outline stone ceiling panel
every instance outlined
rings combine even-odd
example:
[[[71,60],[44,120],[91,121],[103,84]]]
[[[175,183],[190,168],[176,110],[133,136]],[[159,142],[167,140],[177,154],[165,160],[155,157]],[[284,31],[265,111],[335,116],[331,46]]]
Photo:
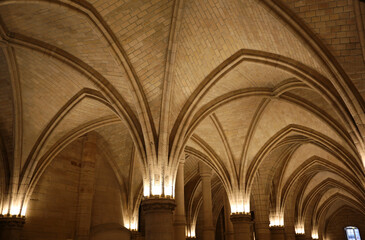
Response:
[[[312,129],[325,135],[336,141],[339,144],[351,151],[346,142],[340,136],[336,131],[331,128],[322,120],[317,117],[313,114],[306,110],[298,106],[291,103],[286,102],[279,100],[272,100],[268,105],[265,110],[257,125],[251,141],[249,147],[247,155],[247,159],[250,163],[260,149],[268,140],[281,130],[291,124],[294,124],[306,127],[307,128]]]
[[[244,149],[248,132],[252,124],[253,119],[258,108],[263,99],[262,97],[250,97],[237,100],[223,106],[216,110],[215,113],[223,129],[225,135],[237,169],[237,171],[242,160],[242,156]],[[219,144],[223,144],[222,142]]]
[[[320,201],[318,203],[318,208],[320,208],[323,204],[327,200],[332,196],[336,194],[341,194],[351,199],[355,199],[353,195],[347,191],[343,190],[344,189],[333,188],[329,190],[324,194],[322,195]]]
[[[338,159],[330,153],[323,149],[311,143],[306,143],[308,144],[304,144],[297,149],[291,157],[287,165],[283,177],[282,175],[283,183],[285,183],[293,172],[297,170],[299,166],[309,159],[314,156],[318,156],[318,157],[326,160],[337,165],[343,169],[347,169],[348,172],[350,170]]]
[[[11,160],[13,155],[14,145],[14,137],[13,133],[14,129],[14,116],[13,94],[11,78],[5,56],[3,50],[0,50],[0,138],[4,143],[9,160]]]
[[[339,117],[337,113],[334,109],[332,105],[327,102],[320,94],[315,91],[311,89],[306,89],[300,88],[302,89],[295,89],[288,91],[288,92],[306,100],[312,104],[316,106],[335,120],[340,124],[343,124],[343,122]]]
[[[203,140],[203,143],[199,140],[197,141],[201,142],[203,146],[208,146],[210,151],[213,151],[218,157],[226,166],[229,166],[229,161],[227,149],[225,147],[222,141],[222,137],[221,137],[217,128],[215,125],[211,116],[209,116],[199,124],[199,126],[195,129],[194,134],[198,136],[199,138]]]
[[[140,0],[111,1],[107,4],[102,0],[90,1],[99,12],[115,34],[125,50],[142,84],[145,93],[151,108],[156,127],[158,128],[160,113],[159,115],[162,92],[164,74],[166,62],[166,58],[171,21],[173,9],[173,0],[156,0],[152,1]]]
[[[327,171],[323,171],[321,172],[316,174],[309,182],[306,188],[303,193],[303,197],[305,198],[313,189],[324,181],[329,178],[337,181],[345,185],[350,189],[353,189],[350,183],[349,183],[344,179],[338,175],[334,173]]]
[[[100,73],[116,88],[129,104],[133,110],[134,108],[133,101],[128,80],[125,72],[123,68],[118,62],[116,56],[112,51],[110,44],[106,40],[103,34],[97,29],[95,24],[85,15],[70,9],[66,7],[55,4],[48,4],[40,2],[30,2],[25,4],[20,4],[0,5],[0,14],[4,21],[6,26],[10,32],[15,32],[39,40],[57,47],[71,54],[87,64]]]
[[[118,170],[121,174],[125,183],[129,185],[129,176],[132,158],[134,158],[134,154],[136,154],[134,150],[134,144],[130,136],[128,129],[120,122],[120,123],[105,126],[96,130],[104,139],[106,142],[111,155],[111,160],[117,164]]]
[[[74,96],[83,88],[87,88],[96,89],[93,83],[78,72],[69,67],[63,63],[55,59],[31,50],[27,50],[22,48],[15,51],[19,69],[20,81],[20,86],[22,94],[23,108],[23,151],[22,155],[23,159],[22,164],[27,157],[36,140],[40,135],[42,131],[60,109]]]
[[[88,98],[84,98],[64,117],[62,119],[56,128],[52,132],[48,138],[44,146],[40,152],[40,157],[63,137],[74,132],[78,128],[98,119],[113,118],[117,118],[113,112],[107,106],[100,102],[93,99]]]
[[[251,62],[243,62],[225,75],[212,87],[204,98],[198,106],[202,106],[217,97],[230,92],[243,89],[258,88],[274,88],[283,81],[294,77],[293,75],[287,72],[277,68],[267,65],[260,64]]]
[[[229,1],[209,1],[198,0],[196,1],[184,1],[184,13],[182,21],[181,30],[178,39],[178,47],[174,78],[175,88],[182,90],[174,92],[183,95],[174,97],[173,112],[180,110],[186,100],[204,78],[214,69],[225,60],[240,49],[253,49],[277,54],[294,59],[314,68],[325,75],[327,74],[323,67],[314,54],[305,46],[303,41],[293,34],[290,29],[263,7],[259,1],[252,0],[242,1],[235,0]]]

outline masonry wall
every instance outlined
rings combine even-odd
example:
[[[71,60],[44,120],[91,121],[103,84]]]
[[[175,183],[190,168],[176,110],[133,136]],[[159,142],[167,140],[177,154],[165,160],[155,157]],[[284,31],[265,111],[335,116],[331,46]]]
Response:
[[[326,46],[344,69],[351,79],[355,86],[361,94],[364,99],[365,97],[365,67],[363,51],[363,47],[360,42],[361,34],[359,34],[355,10],[359,11],[362,10],[362,15],[365,8],[365,3],[363,3],[358,0],[283,0],[287,7],[303,20],[305,24],[309,27]],[[356,9],[359,5],[361,9]]]
[[[95,155],[95,165],[93,193],[90,196],[92,202],[92,206],[90,212],[85,212],[85,206],[88,206],[82,202],[85,197],[79,198],[80,192],[85,190],[80,185],[80,176],[82,169],[83,139],[78,139],[63,150],[49,165],[39,181],[33,193],[28,206],[26,223],[24,229],[22,239],[27,240],[54,240],[77,239],[77,235],[80,230],[80,223],[89,223],[90,239],[130,239],[130,234],[128,230],[123,227],[122,208],[122,203],[119,184],[106,158],[98,149]],[[91,218],[89,221],[79,218]]]
[[[82,151],[82,140],[77,140],[64,149],[50,164],[39,181],[33,193],[28,206],[26,223],[23,232],[23,239],[32,239],[43,240],[72,239],[76,230],[76,220],[78,196],[78,189],[80,166]]]
[[[357,212],[346,208],[339,212],[335,216],[329,223],[327,227],[326,236],[326,240],[342,240],[346,239],[344,228],[348,226],[354,226],[359,228],[360,232],[360,236],[361,236],[363,240],[365,237],[365,217]]]

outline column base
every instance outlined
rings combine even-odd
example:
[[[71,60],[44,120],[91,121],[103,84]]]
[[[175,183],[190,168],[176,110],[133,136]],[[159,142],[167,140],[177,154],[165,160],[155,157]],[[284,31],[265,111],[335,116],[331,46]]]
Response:
[[[150,197],[143,200],[141,205],[145,215],[145,240],[173,240],[174,235],[173,218],[173,211],[175,207],[175,200],[167,198]]]
[[[6,239],[19,240],[21,235],[21,232],[25,223],[25,217],[16,216],[4,215],[0,215],[0,239]]]

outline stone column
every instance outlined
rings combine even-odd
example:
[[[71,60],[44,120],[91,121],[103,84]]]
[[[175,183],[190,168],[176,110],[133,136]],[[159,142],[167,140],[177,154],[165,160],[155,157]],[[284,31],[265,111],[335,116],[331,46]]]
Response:
[[[211,186],[211,180],[212,172],[210,168],[206,165],[202,163],[199,163],[199,170],[202,182],[203,200],[202,206],[203,208],[203,240],[214,240],[215,236],[215,233],[213,225],[212,203]]]
[[[229,200],[227,196],[225,196],[224,200],[224,204],[225,222],[226,223],[225,230],[225,239],[228,240],[234,240],[234,232],[233,225],[230,218],[231,213],[230,209],[230,205]]]
[[[86,135],[84,139],[83,145],[83,149],[81,165],[80,173],[79,188],[78,206],[77,215],[77,222],[76,235],[78,240],[88,240],[90,232],[91,218],[92,207],[94,194],[95,174],[95,156],[97,153],[97,136],[91,133]]]
[[[175,201],[172,199],[164,198],[153,197],[142,200],[142,208],[144,212],[145,218],[145,240],[174,240],[173,212],[175,205]]]
[[[181,160],[179,164],[177,175],[176,177],[175,194],[176,207],[174,219],[174,227],[175,229],[174,240],[185,240],[185,232],[186,222],[185,209],[184,188],[184,165],[185,161]]]
[[[1,214],[0,219],[0,239],[19,240],[20,240],[22,230],[25,223],[25,217],[11,216],[7,215],[3,216]]]
[[[241,213],[237,214],[232,214],[231,217],[231,222],[233,223],[234,233],[234,240],[250,240],[251,238],[251,226],[252,222],[251,219],[251,215],[248,213]]]
[[[270,227],[271,235],[271,240],[285,240],[285,231],[283,226],[272,226],[274,227]]]
[[[298,240],[307,240],[307,238],[305,234],[295,234],[295,239]]]
[[[270,240],[271,238],[271,233],[269,225],[269,221],[257,222],[255,218],[255,232],[258,239],[266,240]]]

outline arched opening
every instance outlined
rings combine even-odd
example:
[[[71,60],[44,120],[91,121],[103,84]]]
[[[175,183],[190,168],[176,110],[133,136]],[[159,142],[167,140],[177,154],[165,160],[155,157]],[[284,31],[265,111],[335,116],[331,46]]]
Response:
[[[358,228],[353,226],[348,226],[344,228],[346,235],[347,239],[350,240],[361,240],[360,233]]]

